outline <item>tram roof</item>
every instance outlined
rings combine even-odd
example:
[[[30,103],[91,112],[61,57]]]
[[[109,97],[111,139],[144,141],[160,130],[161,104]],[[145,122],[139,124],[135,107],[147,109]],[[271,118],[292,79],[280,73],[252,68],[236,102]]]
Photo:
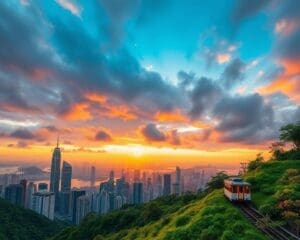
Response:
[[[246,186],[250,186],[251,184],[247,182],[243,181],[243,179],[238,177],[230,177],[230,178],[225,180],[224,182],[225,182],[231,185],[237,185],[241,186],[239,185]]]

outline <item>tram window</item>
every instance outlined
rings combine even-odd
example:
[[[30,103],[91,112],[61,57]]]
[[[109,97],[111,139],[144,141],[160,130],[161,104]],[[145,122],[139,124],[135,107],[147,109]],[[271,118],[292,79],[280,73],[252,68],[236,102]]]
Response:
[[[237,193],[237,186],[232,186],[232,191],[233,193]]]
[[[248,186],[245,186],[245,190],[244,188],[245,192],[245,193],[249,193],[249,189],[250,190]]]

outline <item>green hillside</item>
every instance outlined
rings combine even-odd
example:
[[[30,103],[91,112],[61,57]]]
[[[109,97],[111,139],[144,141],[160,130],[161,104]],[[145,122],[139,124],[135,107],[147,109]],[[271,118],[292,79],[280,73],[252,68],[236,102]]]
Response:
[[[60,223],[50,221],[45,217],[38,214],[30,210],[15,206],[4,200],[0,198],[0,240],[42,240],[54,235],[61,230],[65,226]]]
[[[285,161],[272,160],[262,164],[256,169],[246,174],[245,179],[252,184],[252,201],[261,212],[271,217],[272,219],[277,220],[284,224],[290,225],[295,231],[299,231],[300,225],[300,160],[283,160]]]
[[[128,240],[141,239],[187,240],[200,239],[211,240],[220,239],[227,240],[242,239],[246,240],[261,239],[267,239],[250,224],[240,213],[237,209],[226,200],[223,196],[222,190],[215,190],[205,196],[188,195],[184,197],[176,197],[172,196],[156,200],[138,207],[130,207],[102,216],[92,215],[85,219],[79,227],[72,227],[63,231],[63,233],[52,239],[59,240],[80,240],[91,239],[100,240],[104,239],[111,240],[130,239]]]

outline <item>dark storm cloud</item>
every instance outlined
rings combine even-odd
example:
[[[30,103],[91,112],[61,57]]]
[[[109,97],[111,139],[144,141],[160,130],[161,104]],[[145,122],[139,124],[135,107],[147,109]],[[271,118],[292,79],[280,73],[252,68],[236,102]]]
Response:
[[[266,6],[267,4],[271,2],[271,0],[236,0],[236,5],[233,11],[232,15],[232,19],[236,25],[237,24],[238,24],[245,19],[254,15],[260,10]]]
[[[99,130],[96,134],[95,136],[95,140],[102,141],[110,141],[112,138],[107,132],[103,130]]]
[[[11,106],[18,108],[28,109],[29,107],[24,98],[21,94],[21,90],[16,81],[11,81],[6,79],[2,76],[0,76],[0,107],[3,108],[8,108]]]
[[[163,132],[162,132],[158,130],[156,125],[152,123],[150,123],[146,125],[146,126],[142,128],[141,132],[146,139],[152,141],[165,141],[166,139],[166,137]]]
[[[213,112],[214,116],[220,121],[217,127],[217,130],[223,133],[222,138],[223,141],[244,141],[249,142],[254,141],[258,136],[259,132],[267,128],[272,126],[274,114],[273,110],[271,106],[265,104],[263,98],[258,94],[253,94],[245,96],[224,97],[215,107]]]
[[[298,30],[286,37],[282,38],[278,40],[275,46],[276,53],[275,54],[281,58],[285,59],[294,60],[300,60],[300,43],[299,45],[300,39],[300,29],[298,29]],[[299,10],[300,12],[300,7]]]
[[[189,113],[192,119],[195,119],[202,116],[205,111],[215,104],[214,103],[223,95],[221,94],[223,94],[221,89],[219,85],[218,85],[211,79],[203,77],[200,77],[195,84],[193,89],[189,92],[191,103],[192,103],[192,107]]]
[[[33,133],[26,129],[18,129],[16,130],[10,134],[10,137],[21,139],[30,140],[35,138],[35,135]]]
[[[44,5],[34,2],[22,10],[22,14],[17,14],[10,6],[1,1],[0,6],[0,38],[1,42],[0,57],[0,62],[5,71],[10,71],[17,69],[16,73],[26,72],[26,79],[33,81],[37,69],[46,72],[47,81],[34,82],[35,87],[39,86],[36,91],[32,92],[29,97],[41,105],[50,106],[55,113],[64,114],[69,111],[74,103],[84,101],[84,94],[91,91],[109,95],[134,104],[146,111],[169,110],[174,107],[181,97],[177,88],[165,82],[159,73],[146,71],[126,49],[121,46],[117,49],[111,50],[105,48],[102,41],[108,33],[101,28],[102,21],[100,17],[96,20],[95,25],[98,29],[94,35],[87,30],[80,19],[70,15],[60,18],[53,16],[46,10]],[[113,25],[123,24],[123,20],[132,14],[134,6],[128,0],[128,9],[123,9],[118,5],[111,5],[110,1],[104,1],[110,12],[110,16],[118,16],[122,19],[113,23]],[[9,102],[15,102],[23,109],[27,107],[26,103],[19,95],[21,90],[17,89],[8,96],[5,92],[5,99]],[[36,95],[41,93],[43,97],[41,102],[34,100]],[[145,5],[139,1],[138,5]],[[21,37],[16,37],[17,32]],[[9,69],[12,65],[14,69]]]
[[[242,81],[244,77],[244,72],[246,65],[244,62],[237,58],[238,59],[235,59],[228,64],[221,75],[221,79],[222,83],[225,88],[229,89],[234,86],[238,83]]]
[[[42,68],[51,66],[51,52],[41,46],[43,41],[45,40],[41,29],[45,28],[43,19],[37,19],[40,17],[37,10],[32,6],[28,6],[31,14],[21,13],[16,9],[12,9],[12,6],[4,1],[1,1],[0,6],[0,40],[1,44],[0,53],[0,62],[1,66],[7,69],[21,71],[30,74],[34,68]]]

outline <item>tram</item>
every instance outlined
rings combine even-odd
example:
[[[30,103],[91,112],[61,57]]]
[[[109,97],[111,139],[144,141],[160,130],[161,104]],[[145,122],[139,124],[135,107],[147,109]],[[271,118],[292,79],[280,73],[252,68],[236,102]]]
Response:
[[[250,201],[251,199],[251,187],[250,183],[243,181],[244,180],[238,177],[231,177],[231,178],[224,180],[224,195],[231,201]]]

